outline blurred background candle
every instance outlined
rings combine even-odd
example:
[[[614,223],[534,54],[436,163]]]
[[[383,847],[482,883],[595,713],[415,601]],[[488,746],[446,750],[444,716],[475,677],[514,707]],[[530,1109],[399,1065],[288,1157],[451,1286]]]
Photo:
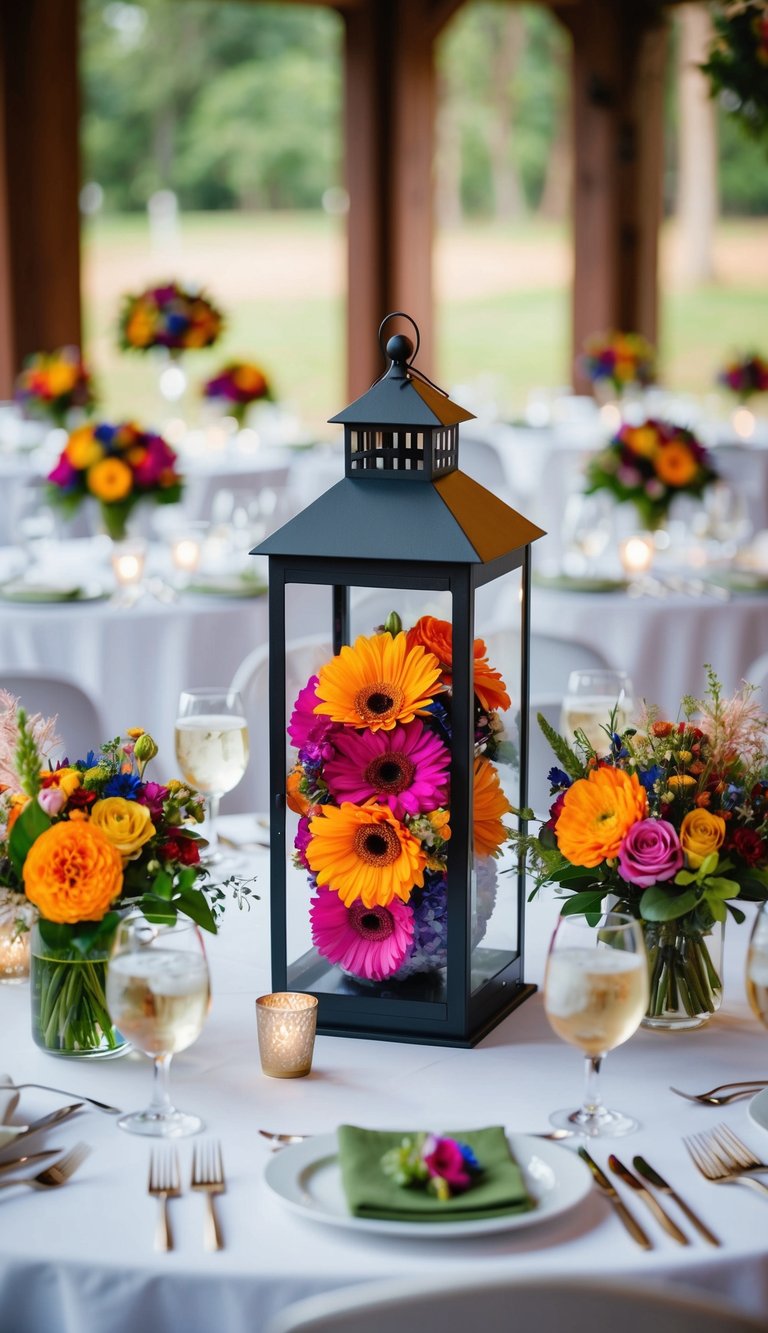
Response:
[[[740,439],[749,439],[754,435],[756,426],[756,419],[754,413],[743,404],[734,410],[731,420],[734,431]]]
[[[256,1000],[257,1028],[261,1065],[265,1075],[278,1078],[300,1077],[310,1073],[316,1028],[317,1000],[313,995],[286,992],[264,995]]]
[[[146,548],[144,542],[134,541],[116,542],[112,554],[112,567],[116,582],[122,588],[129,588],[134,587],[141,583],[144,572],[146,557]]]
[[[622,568],[627,576],[632,577],[645,573],[649,570],[653,561],[654,551],[654,544],[650,537],[639,535],[633,535],[619,543],[619,554]]]
[[[201,544],[197,537],[188,534],[174,539],[171,545],[171,557],[175,569],[181,573],[193,573],[199,568],[201,552]]]

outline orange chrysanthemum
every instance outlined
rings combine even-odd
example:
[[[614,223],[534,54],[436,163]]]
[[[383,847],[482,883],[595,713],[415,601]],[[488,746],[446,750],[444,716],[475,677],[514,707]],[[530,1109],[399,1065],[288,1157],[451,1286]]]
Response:
[[[489,665],[486,645],[482,639],[475,639],[473,647],[473,679],[474,691],[482,707],[488,711],[509,709],[511,701],[501,674]],[[436,656],[444,669],[444,681],[449,687],[452,683],[452,628],[450,623],[430,616],[422,616],[407,634],[409,649],[420,644]]]
[[[24,863],[23,874],[26,895],[38,908],[43,917],[53,922],[74,924],[81,921],[101,919],[122,889],[123,877],[122,861],[119,853],[101,832],[88,821],[63,821],[53,825],[38,837],[32,845]]]
[[[353,647],[347,646],[320,670],[316,694],[318,701],[314,713],[326,715],[333,721],[374,731],[392,729],[399,722],[409,722],[431,703],[438,690],[440,671],[438,661],[420,645],[409,649],[404,632],[392,637],[388,632],[369,637],[359,636]]]
[[[473,833],[475,854],[479,856],[492,856],[507,839],[507,831],[502,821],[502,817],[511,812],[511,807],[501,788],[498,773],[494,765],[487,759],[477,758],[474,765],[473,810]]]
[[[668,486],[677,487],[687,486],[696,476],[698,469],[697,461],[691,451],[685,444],[680,442],[672,441],[660,448],[654,459],[654,467],[658,478]]]
[[[555,831],[559,850],[572,864],[593,868],[606,859],[617,856],[623,839],[631,826],[647,816],[647,795],[635,774],[629,775],[622,770],[604,764],[593,770],[586,779],[579,779],[566,791]]]
[[[422,887],[426,858],[420,843],[394,816],[388,806],[379,806],[372,803],[360,806],[345,802],[339,808],[327,805],[310,822],[311,838],[306,850],[307,862],[317,876],[318,885],[334,890],[347,906],[360,899],[365,907],[386,906],[396,897],[407,902],[414,886]]]
[[[133,474],[129,465],[119,458],[111,456],[102,459],[87,470],[86,477],[87,488],[96,498],[105,503],[114,502],[124,499],[129,495],[133,487]]]

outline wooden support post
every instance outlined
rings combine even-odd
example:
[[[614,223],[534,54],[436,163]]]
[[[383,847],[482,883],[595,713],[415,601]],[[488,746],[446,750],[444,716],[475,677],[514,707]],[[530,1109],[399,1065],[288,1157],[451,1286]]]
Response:
[[[663,88],[668,32],[662,8],[643,0],[626,0],[619,6],[611,0],[583,0],[578,4],[558,6],[555,11],[573,37],[572,80],[574,152],[574,191],[573,210],[574,266],[572,329],[575,386],[583,392],[588,386],[575,361],[589,334],[616,329],[641,332],[653,342],[657,339],[658,301],[658,234],[662,211],[663,161]]]
[[[31,352],[80,342],[79,158],[78,23],[78,0],[0,0],[0,397],[8,397],[22,360]]]
[[[374,334],[384,314],[403,308],[418,322],[421,334],[420,366],[429,373],[433,355],[432,250],[433,238],[433,172],[435,121],[434,41],[440,28],[460,5],[461,0],[368,0],[344,12],[346,28],[345,62],[346,82],[345,126],[350,208],[348,228],[348,390],[351,398],[362,393],[385,368]]]

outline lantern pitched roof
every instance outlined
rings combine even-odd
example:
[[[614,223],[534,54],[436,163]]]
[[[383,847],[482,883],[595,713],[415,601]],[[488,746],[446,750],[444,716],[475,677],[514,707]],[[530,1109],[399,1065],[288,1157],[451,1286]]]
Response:
[[[544,531],[458,469],[433,482],[412,487],[378,476],[374,486],[366,479],[345,477],[253,550],[252,554],[337,559],[363,559],[447,563],[486,563],[517,550],[544,535]]]
[[[394,362],[387,373],[364,394],[336,415],[329,419],[331,423],[354,424],[386,427],[407,424],[408,428],[451,426],[474,418],[474,414],[461,407],[440,391]]]

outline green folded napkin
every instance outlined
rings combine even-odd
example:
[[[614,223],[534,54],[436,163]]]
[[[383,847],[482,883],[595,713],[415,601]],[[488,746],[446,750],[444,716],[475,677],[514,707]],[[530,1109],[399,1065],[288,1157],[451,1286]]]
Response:
[[[548,574],[534,572],[532,577],[535,585],[556,590],[595,593],[608,593],[622,591],[627,587],[627,580],[617,577],[581,575],[569,575],[564,573]]]
[[[82,599],[83,589],[78,585],[69,586],[18,581],[7,582],[0,587],[0,595],[5,600],[17,602],[41,603],[66,602]]]
[[[227,597],[254,597],[264,595],[267,591],[267,586],[259,579],[247,574],[197,575],[195,579],[187,584],[185,591],[189,593],[217,595]]]
[[[442,1202],[424,1189],[399,1185],[382,1171],[381,1160],[385,1153],[401,1144],[405,1132],[371,1130],[344,1124],[337,1131],[339,1162],[343,1186],[350,1211],[354,1216],[408,1222],[468,1221],[528,1211],[535,1206],[526,1190],[520,1169],[511,1154],[504,1130],[500,1126],[464,1131],[446,1131],[447,1136],[470,1145],[484,1170],[469,1190]]]

